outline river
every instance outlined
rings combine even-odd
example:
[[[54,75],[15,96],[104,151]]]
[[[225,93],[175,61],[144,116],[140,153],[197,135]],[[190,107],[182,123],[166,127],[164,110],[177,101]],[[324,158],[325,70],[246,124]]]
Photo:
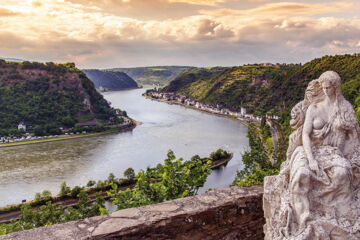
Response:
[[[128,132],[55,142],[20,146],[0,149],[0,206],[21,202],[22,199],[30,200],[34,198],[35,193],[46,189],[57,195],[60,183],[64,181],[72,187],[76,185],[85,185],[90,180],[105,180],[111,172],[117,177],[123,177],[123,171],[130,167],[137,171],[148,166],[155,166],[166,158],[167,150],[172,149],[177,157],[182,157],[186,160],[197,154],[204,158],[220,147],[235,154],[227,166],[212,172],[201,192],[207,189],[228,186],[233,180],[237,170],[242,168],[241,154],[248,147],[247,128],[234,120],[213,115],[179,106],[149,100],[141,96],[145,89],[130,90],[104,93],[104,97],[111,102],[112,106],[126,110],[129,116],[143,124]]]

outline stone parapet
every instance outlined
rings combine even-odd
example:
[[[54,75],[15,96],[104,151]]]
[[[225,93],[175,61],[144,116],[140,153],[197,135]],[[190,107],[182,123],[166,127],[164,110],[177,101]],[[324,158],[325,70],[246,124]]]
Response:
[[[262,208],[263,185],[256,185],[251,187],[231,187],[218,189],[204,194],[147,206],[122,210],[118,211],[106,216],[100,216],[82,220],[14,233],[0,237],[0,240],[10,239],[15,240],[25,239],[29,240],[48,239],[119,239],[128,240],[151,239],[161,240],[170,239],[212,240],[217,239],[229,240],[240,239],[248,239],[255,240],[264,238],[263,232],[264,216]]]

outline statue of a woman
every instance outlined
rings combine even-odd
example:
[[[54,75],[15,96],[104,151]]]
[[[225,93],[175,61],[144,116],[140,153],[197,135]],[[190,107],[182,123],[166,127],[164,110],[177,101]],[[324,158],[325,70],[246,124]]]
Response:
[[[338,74],[332,71],[327,71],[317,79],[310,82],[305,94],[305,99],[294,107],[291,114],[292,118],[290,125],[296,130],[289,136],[289,146],[287,154],[287,161],[282,165],[280,175],[265,178],[264,201],[265,218],[267,222],[264,228],[267,239],[360,239],[360,207],[359,190],[360,168],[359,164],[360,160],[359,126],[353,109],[350,103],[346,101],[341,92],[341,80]]]

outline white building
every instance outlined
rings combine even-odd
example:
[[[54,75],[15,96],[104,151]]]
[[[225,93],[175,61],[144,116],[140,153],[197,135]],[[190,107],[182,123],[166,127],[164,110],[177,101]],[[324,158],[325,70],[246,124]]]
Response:
[[[241,115],[244,116],[246,115],[246,108],[242,107],[241,108]]]
[[[25,126],[24,122],[20,122],[18,125],[18,130],[22,130],[21,129],[25,131],[26,131],[26,124]]]

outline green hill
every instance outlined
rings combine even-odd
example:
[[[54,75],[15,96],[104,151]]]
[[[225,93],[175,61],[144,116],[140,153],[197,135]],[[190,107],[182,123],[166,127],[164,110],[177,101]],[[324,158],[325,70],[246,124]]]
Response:
[[[153,67],[147,67],[125,68],[120,68],[108,69],[111,71],[119,71],[123,72],[127,74],[131,77],[138,83],[142,85],[150,85],[155,84],[163,86],[167,84],[174,79],[180,74],[191,67],[184,66],[155,66]]]
[[[72,127],[77,123],[96,119],[100,121],[106,121],[115,116],[115,110],[111,108],[103,96],[96,91],[92,82],[88,79],[84,73],[77,69],[73,63],[60,64],[48,63],[25,62],[19,63],[0,60],[0,135],[5,135],[11,130],[16,129],[18,124],[23,121],[28,127],[45,126],[49,128]]]
[[[95,88],[99,89],[101,87],[108,90],[120,90],[133,88],[137,88],[138,86],[136,82],[124,72],[112,71],[108,71],[92,69],[85,69],[81,71],[84,72],[87,76],[94,84]]]
[[[203,102],[211,104],[220,104],[231,109],[238,109],[242,106],[246,107],[249,111],[259,115],[267,112],[274,113],[278,113],[285,110],[288,111],[294,104],[303,99],[305,90],[308,83],[313,79],[318,78],[320,74],[328,70],[332,70],[338,72],[342,78],[343,82],[343,92],[345,97],[352,103],[360,114],[360,54],[354,54],[352,55],[346,55],[326,56],[315,59],[303,65],[298,64],[282,65],[262,65],[258,64],[233,67],[199,68],[193,68],[180,75],[167,86],[162,89],[165,91],[185,95]]]

